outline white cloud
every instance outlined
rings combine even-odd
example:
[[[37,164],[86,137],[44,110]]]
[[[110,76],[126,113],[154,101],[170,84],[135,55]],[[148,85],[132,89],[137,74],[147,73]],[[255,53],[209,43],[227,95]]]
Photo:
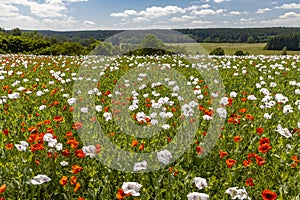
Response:
[[[246,23],[250,22],[254,22],[255,20],[255,18],[242,18],[241,17],[240,22]]]
[[[1,26],[5,27],[6,29],[10,29],[14,28],[19,27],[23,29],[37,29],[37,27],[40,29],[47,29],[41,22],[31,17],[17,14],[16,16],[12,16],[8,17],[7,16],[3,17],[0,16],[0,22]]]
[[[95,25],[95,22],[91,21],[87,21],[89,20],[83,22],[84,27],[85,26],[90,26]]]
[[[183,10],[187,11],[201,9],[206,9],[210,7],[210,5],[208,4],[205,4],[201,5],[193,5],[186,8]]]
[[[227,1],[232,1],[230,0],[214,0],[215,3],[219,3]]]
[[[192,13],[196,15],[206,16],[207,15],[213,15],[220,14],[225,11],[227,10],[223,9],[213,10],[211,9],[204,9],[197,11],[193,11]]]
[[[16,7],[12,5],[9,5],[0,3],[0,17],[6,17],[17,16],[19,11],[20,10]]]
[[[195,16],[189,16],[185,15],[180,17],[175,17],[171,18],[171,21],[174,22],[181,22],[190,20],[195,18]]]
[[[269,8],[265,8],[263,9],[258,9],[256,12],[257,14],[261,14],[272,10]]]
[[[296,4],[298,3],[292,3],[290,4],[284,4],[280,6],[274,7],[277,9],[300,9],[300,3]]]
[[[260,21],[260,25],[265,26],[288,26],[299,27],[300,25],[300,13],[290,12],[288,12],[284,14],[279,16],[277,19],[273,19]]]
[[[228,14],[233,15],[241,15],[243,13],[239,11],[232,11]]]
[[[183,13],[186,11],[180,7],[176,6],[169,6],[163,7],[151,6],[153,7],[146,8],[146,10],[141,11],[137,14],[140,16],[143,16],[149,18],[157,18],[162,16],[171,15],[169,14]]]
[[[87,2],[89,0],[64,0],[64,2],[72,3],[83,2]]]
[[[300,16],[300,13],[290,12],[285,13],[284,15],[280,15],[279,18],[284,19],[291,19],[289,18],[293,19],[298,18],[299,20]]]
[[[68,30],[72,30],[73,27],[81,27],[81,26],[80,22],[73,17],[71,16],[64,18],[64,20],[62,21],[58,19],[54,19],[48,18],[43,19],[42,21],[45,25],[51,29]]]

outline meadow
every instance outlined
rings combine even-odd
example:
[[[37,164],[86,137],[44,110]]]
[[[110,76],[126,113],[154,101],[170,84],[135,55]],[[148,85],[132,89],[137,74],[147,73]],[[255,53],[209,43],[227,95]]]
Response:
[[[17,199],[72,199],[76,200],[113,199],[157,200],[170,199],[211,199],[224,200],[229,199],[300,200],[300,163],[299,144],[300,128],[300,55],[283,56],[271,56],[256,55],[241,57],[231,56],[209,57],[210,63],[215,63],[205,71],[197,70],[197,65],[191,64],[186,56],[128,56],[118,57],[60,56],[0,55],[0,199],[10,200]],[[146,155],[155,152],[148,162],[141,160],[129,160],[122,152],[126,150],[129,155]],[[222,123],[216,132],[209,131],[210,124],[216,119],[220,119]],[[220,80],[207,81],[212,71],[220,75]],[[152,137],[142,136],[151,132],[142,132],[147,128],[153,128],[156,134]],[[175,144],[175,152],[162,150],[170,144]],[[208,147],[207,138],[214,139],[213,133],[216,137],[215,143]],[[224,94],[213,90],[214,83],[217,91],[224,85]],[[236,45],[240,50],[247,49],[247,45]],[[190,145],[179,146],[186,138]],[[202,44],[208,51],[215,46]],[[181,148],[185,150],[181,155],[175,153]],[[185,136],[188,131],[192,131],[192,137]],[[117,147],[113,151],[109,144]],[[196,56],[192,60],[202,60]],[[163,78],[155,80],[160,74]],[[160,66],[155,69],[148,66]],[[132,73],[132,69],[137,69],[136,73]],[[123,164],[128,162],[129,166]]]
[[[199,44],[209,53],[210,52],[216,48],[220,47],[223,48],[226,55],[234,55],[235,51],[242,50],[244,53],[247,52],[251,55],[281,55],[282,51],[283,50],[263,50],[266,45],[266,43],[168,43],[168,45],[178,45],[186,48],[187,51],[193,53],[193,54],[197,53],[198,48]],[[300,53],[299,51],[287,51],[288,56],[289,55],[299,55]]]

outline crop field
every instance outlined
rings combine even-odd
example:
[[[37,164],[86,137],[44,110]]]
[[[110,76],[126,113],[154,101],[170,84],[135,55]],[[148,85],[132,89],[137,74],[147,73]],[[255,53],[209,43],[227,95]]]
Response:
[[[300,142],[300,55],[283,56],[268,56],[256,55],[241,57],[232,56],[208,57],[204,64],[203,58],[173,55],[155,56],[124,56],[120,57],[5,55],[0,56],[0,199],[11,200],[19,199],[38,200],[48,199],[101,200],[125,199],[144,200],[202,199],[223,200],[229,199],[300,200]]]

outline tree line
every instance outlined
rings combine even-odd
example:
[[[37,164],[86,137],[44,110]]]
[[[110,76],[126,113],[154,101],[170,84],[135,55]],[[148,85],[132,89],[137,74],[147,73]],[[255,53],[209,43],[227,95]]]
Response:
[[[300,33],[292,33],[294,34],[276,36],[270,39],[265,47],[265,49],[270,50],[284,50],[282,49],[289,50],[294,50],[299,51],[300,49]]]
[[[300,28],[290,27],[265,27],[261,28],[202,28],[196,29],[173,29],[185,35],[189,35],[193,39],[198,42],[226,43],[265,43],[275,36],[282,35],[288,35],[300,32]],[[106,30],[84,31],[49,31],[46,30],[42,31],[37,31],[44,35],[51,36],[55,35],[61,38],[69,39],[71,41],[77,42],[82,39],[93,38],[97,40],[103,41],[123,31],[119,30]],[[182,42],[175,34],[174,37],[166,37],[166,40],[163,42],[173,43]],[[132,43],[134,43],[134,38],[132,38]],[[162,29],[159,33],[163,34]]]

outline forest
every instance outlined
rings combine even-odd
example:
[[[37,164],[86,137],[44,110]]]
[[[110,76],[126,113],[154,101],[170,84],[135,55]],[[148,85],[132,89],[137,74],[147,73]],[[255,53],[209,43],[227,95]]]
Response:
[[[119,30],[80,31],[67,31],[63,32],[53,31],[39,31],[21,30],[18,28],[7,30],[0,28],[0,54],[11,53],[17,53],[43,55],[84,55],[88,54],[97,47],[103,50],[104,48],[107,55],[122,51],[118,46],[114,46],[114,43],[127,43],[139,45],[141,41],[139,38],[144,38],[145,36],[143,31],[137,31],[136,34],[121,38],[121,40],[127,39],[124,41],[120,41],[120,39],[113,36],[123,31]],[[219,28],[197,29],[180,29],[174,30],[182,33],[182,34],[190,36],[191,40],[201,43],[267,43],[264,49],[271,50],[281,50],[285,48],[288,50],[300,50],[300,28],[282,27],[273,27],[271,28]],[[177,35],[173,36],[167,35],[168,34],[161,30],[159,32],[159,38],[164,38],[162,42],[169,43],[174,43],[191,42],[184,40]],[[109,39],[109,42],[103,42],[108,39]]]

